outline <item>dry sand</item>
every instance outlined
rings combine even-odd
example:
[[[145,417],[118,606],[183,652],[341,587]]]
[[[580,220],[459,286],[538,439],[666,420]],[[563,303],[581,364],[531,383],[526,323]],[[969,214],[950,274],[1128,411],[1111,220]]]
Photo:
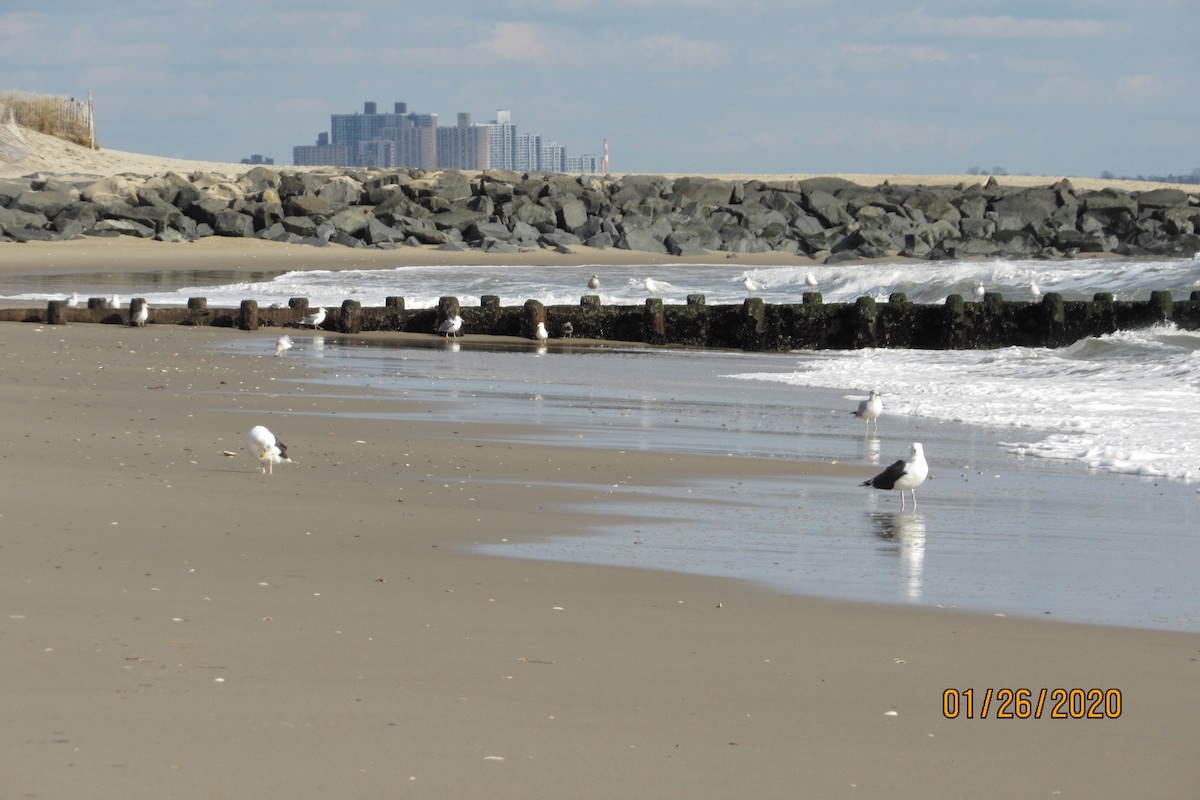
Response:
[[[494,443],[481,425],[390,422],[349,413],[395,409],[396,398],[363,398],[288,380],[304,374],[297,360],[231,355],[212,349],[222,339],[270,334],[199,328],[10,325],[0,339],[3,532],[0,537],[1,796],[52,798],[206,797],[665,798],[1193,797],[1200,778],[1195,749],[1200,679],[1200,636],[824,601],[780,595],[724,579],[479,556],[470,545],[586,531],[594,520],[568,506],[602,501],[613,484],[663,485],[714,475],[747,479],[789,468],[800,481],[811,465]],[[407,251],[371,253],[214,241],[180,245],[92,239],[51,245],[1,245],[5,272],[113,272],[218,268],[275,270],[388,263]],[[986,689],[1120,689],[1121,717],[1107,719],[1036,719],[978,719]],[[258,422],[276,429],[297,459],[266,477],[242,450],[243,432]],[[946,688],[975,690],[975,719],[943,717]]]
[[[305,372],[296,359],[232,355],[211,348],[225,338],[272,335],[205,328],[10,325],[0,341],[4,501],[0,557],[3,797],[283,797],[787,798],[796,797],[1191,797],[1200,778],[1195,756],[1200,636],[792,598],[723,579],[479,556],[469,545],[585,531],[593,521],[566,504],[601,501],[613,484],[661,485],[717,474],[743,480],[789,468],[800,481],[809,467],[748,459],[689,457],[494,443],[479,425],[390,422],[350,414],[395,409],[396,398],[360,398],[290,380]],[[944,689],[975,690],[977,718],[986,689],[1120,689],[1121,718],[1084,720],[943,718]],[[263,476],[241,447],[245,429],[265,422],[283,437],[296,461]]]

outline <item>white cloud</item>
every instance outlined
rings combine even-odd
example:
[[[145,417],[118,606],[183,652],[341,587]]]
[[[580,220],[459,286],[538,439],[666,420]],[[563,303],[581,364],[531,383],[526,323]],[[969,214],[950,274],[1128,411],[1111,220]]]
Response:
[[[1089,19],[1048,19],[1005,15],[991,16],[978,15],[958,17],[929,15],[921,10],[906,14],[889,15],[875,20],[881,29],[891,29],[904,34],[916,34],[946,38],[989,39],[1020,39],[1043,40],[1094,38],[1107,35],[1110,31],[1109,23]]]

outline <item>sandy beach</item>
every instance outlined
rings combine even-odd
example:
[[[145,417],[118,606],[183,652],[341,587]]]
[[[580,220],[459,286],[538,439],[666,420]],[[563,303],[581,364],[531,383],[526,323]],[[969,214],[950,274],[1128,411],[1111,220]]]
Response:
[[[1200,772],[1191,754],[1200,642],[1198,636],[796,598],[716,578],[484,557],[468,546],[586,530],[592,519],[564,508],[624,481],[653,486],[703,477],[777,474],[780,462],[698,458],[493,443],[477,425],[382,423],[344,415],[398,402],[283,382],[302,369],[287,359],[230,355],[213,347],[224,337],[258,336],[231,330],[83,325],[56,328],[14,323],[3,326],[5,532],[0,547],[0,635],[4,636],[6,788],[17,797],[369,796],[700,797],[1190,796]],[[1048,701],[1040,719],[981,719],[984,692],[1005,689],[1119,689],[1122,706],[1117,719],[1051,719]],[[296,460],[264,476],[241,448],[244,431],[260,421],[279,431]],[[975,690],[975,719],[945,719],[942,693],[949,688]]]
[[[483,556],[472,546],[587,532],[598,520],[570,507],[601,502],[612,485],[670,486],[698,479],[818,474],[836,468],[858,478],[864,467],[616,451],[500,442],[478,423],[382,421],[347,412],[388,412],[405,400],[296,381],[308,369],[296,360],[236,354],[217,347],[229,339],[276,335],[204,327],[3,324],[0,342],[4,493],[0,542],[0,623],[5,797],[410,797],[661,798],[1193,797],[1200,774],[1194,755],[1200,680],[1200,635],[800,598],[721,578]],[[115,289],[165,271],[341,269],[496,257],[408,248],[381,252],[214,239],[166,245],[124,238],[0,246],[7,284],[31,276],[104,275]],[[243,448],[244,431],[257,423],[276,429],[295,460],[264,476]],[[649,254],[604,250],[580,255],[520,254],[513,263],[653,263]],[[70,173],[86,168],[50,153],[35,168]],[[1004,702],[1003,691],[1029,690],[1033,706]],[[956,719],[945,716],[947,689],[960,701]],[[1104,693],[1099,707],[1084,700],[1092,688]],[[129,169],[129,160],[110,159],[105,169]]]

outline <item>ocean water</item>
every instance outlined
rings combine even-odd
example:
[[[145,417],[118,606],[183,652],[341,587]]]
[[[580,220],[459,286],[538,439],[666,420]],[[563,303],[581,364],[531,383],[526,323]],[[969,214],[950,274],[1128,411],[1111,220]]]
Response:
[[[512,422],[515,437],[536,426],[535,441],[605,450],[640,448],[716,457],[727,453],[779,460],[782,478],[674,487],[613,487],[595,510],[639,515],[640,524],[605,526],[591,534],[533,543],[497,543],[486,550],[502,555],[652,567],[744,578],[790,592],[854,599],[950,606],[1098,623],[1200,630],[1200,443],[1200,334],[1165,325],[1081,341],[1063,349],[1009,348],[985,351],[874,351],[771,353],[585,347],[568,341],[515,347],[471,339],[447,343],[431,335],[427,346],[396,348],[378,340],[297,332],[289,357],[323,365],[323,380],[370,386],[428,402],[446,419]],[[446,294],[469,306],[488,293],[513,306],[532,298],[548,304],[577,304],[591,273],[600,274],[603,303],[642,303],[645,276],[667,284],[660,296],[672,304],[700,292],[710,304],[742,302],[745,274],[767,285],[758,295],[768,302],[799,302],[810,271],[827,302],[904,292],[915,302],[940,302],[953,291],[968,296],[977,282],[1012,299],[1025,299],[1030,281],[1073,300],[1104,291],[1133,301],[1165,288],[1181,299],[1200,288],[1200,260],[1003,261],[742,268],[732,258],[728,264],[612,267],[410,267],[388,270],[262,274],[249,283],[226,283],[219,272],[189,286],[160,274],[151,286],[124,289],[162,306],[206,296],[212,306],[233,306],[251,297],[264,305],[303,295],[314,305],[337,306],[347,297],[378,306],[386,295],[403,295],[409,308],[432,306]],[[919,511],[900,515],[898,498],[838,477],[789,477],[788,462],[807,460],[861,464],[866,475],[907,454],[912,441],[923,441],[934,477],[918,491]],[[0,300],[45,301],[70,289],[99,296],[111,293],[111,275],[21,286]],[[876,437],[849,413],[872,387],[883,392],[885,408]],[[229,345],[259,358],[257,338]]]

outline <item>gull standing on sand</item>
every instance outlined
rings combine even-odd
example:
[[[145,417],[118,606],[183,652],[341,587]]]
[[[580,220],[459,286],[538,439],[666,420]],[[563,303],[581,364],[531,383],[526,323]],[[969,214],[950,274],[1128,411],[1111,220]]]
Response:
[[[538,341],[543,343],[550,337],[545,326],[544,322],[538,322],[535,331],[535,336]]]
[[[326,318],[326,310],[321,306],[316,312],[306,315],[299,323],[300,327],[310,326],[314,328],[319,328]]]
[[[913,443],[909,461],[898,460],[881,473],[860,485],[886,490],[900,490],[902,503],[901,511],[905,510],[905,491],[911,491],[913,502],[913,511],[916,512],[917,504],[915,496],[915,488],[921,485],[928,477],[929,471],[921,443]]]
[[[274,434],[264,426],[258,424],[248,431],[246,437],[246,450],[262,464],[262,474],[273,474],[273,465],[281,463],[290,463],[290,459],[287,454],[287,447],[282,442],[277,440]]]
[[[445,337],[452,336],[459,337],[463,322],[462,318],[458,314],[448,318],[439,325],[437,331]]]
[[[750,275],[744,275],[742,282],[743,287],[747,290],[748,294],[752,295],[756,291],[762,291],[766,286],[760,282],[755,280]]]
[[[597,274],[593,274],[590,278],[587,285],[589,289],[595,290],[599,288],[600,284],[600,280]]]
[[[878,433],[878,418],[883,410],[882,395],[877,390],[871,389],[868,399],[859,403],[858,409],[850,413],[865,420],[865,430],[869,433],[871,422],[875,422],[876,433]]]
[[[148,304],[143,300],[140,306],[134,314],[132,321],[133,325],[140,328],[144,328],[148,320]]]
[[[293,345],[293,343],[289,336],[283,335],[277,339],[275,346],[275,357],[279,357],[284,355],[286,351],[290,349]]]

